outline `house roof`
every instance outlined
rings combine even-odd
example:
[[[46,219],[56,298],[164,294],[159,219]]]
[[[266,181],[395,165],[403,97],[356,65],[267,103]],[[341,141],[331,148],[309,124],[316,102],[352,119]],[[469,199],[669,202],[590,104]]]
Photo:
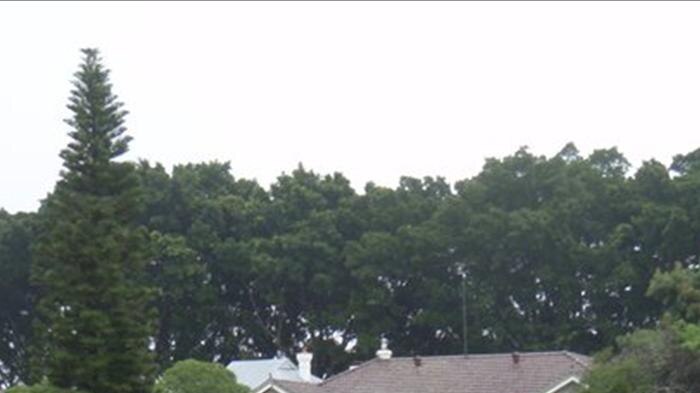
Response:
[[[286,357],[277,357],[270,359],[240,360],[232,362],[226,367],[235,374],[238,382],[252,388],[254,388],[260,385],[270,378],[276,380],[304,382],[296,365],[291,360]],[[312,382],[316,383],[322,381],[314,376],[312,376]]]
[[[262,384],[259,388],[254,390],[254,392],[268,392],[268,389],[263,389],[264,385],[270,386],[274,386],[277,388],[281,388],[281,393],[322,393],[326,391],[317,384],[312,384],[301,382],[286,381],[276,380],[268,380],[269,384]],[[280,389],[276,389],[274,390],[280,392]]]
[[[315,385],[272,380],[272,384],[287,393],[424,393],[429,392],[452,393],[555,393],[556,387],[563,386],[582,377],[592,361],[585,356],[568,352],[531,352],[519,354],[519,361],[515,363],[512,354],[494,354],[421,357],[419,367],[412,357],[400,357],[384,360],[375,358],[351,370],[346,371]]]

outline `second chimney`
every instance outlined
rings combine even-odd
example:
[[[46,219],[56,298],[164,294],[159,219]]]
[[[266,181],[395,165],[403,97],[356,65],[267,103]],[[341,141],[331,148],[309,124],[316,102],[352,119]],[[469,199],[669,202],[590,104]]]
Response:
[[[312,382],[311,364],[313,357],[313,353],[307,352],[304,348],[304,350],[296,355],[296,358],[298,363],[299,373],[302,380],[306,382]]]

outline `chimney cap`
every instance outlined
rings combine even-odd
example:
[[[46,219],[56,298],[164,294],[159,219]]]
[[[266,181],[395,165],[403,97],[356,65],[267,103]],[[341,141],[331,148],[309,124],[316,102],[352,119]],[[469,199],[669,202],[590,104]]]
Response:
[[[313,358],[313,354],[314,353],[303,350],[305,351],[298,352],[296,355],[296,358],[299,359],[309,359]]]
[[[312,366],[313,353],[309,352],[308,353],[305,349],[301,351],[303,352],[298,352],[296,355],[300,377],[306,382],[311,382],[313,378],[312,379],[312,374],[311,370]]]
[[[391,358],[393,353],[392,351],[388,349],[388,339],[382,336],[380,350],[376,351],[376,355],[379,359],[386,360],[387,360]]]

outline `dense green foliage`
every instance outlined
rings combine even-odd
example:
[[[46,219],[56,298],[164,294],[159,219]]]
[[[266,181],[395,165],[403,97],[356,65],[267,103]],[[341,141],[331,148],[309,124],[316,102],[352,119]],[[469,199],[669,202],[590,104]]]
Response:
[[[163,375],[157,382],[154,389],[154,393],[199,393],[203,392],[214,393],[246,393],[250,390],[245,386],[237,383],[235,375],[221,364],[199,361],[190,359],[177,362],[170,368],[165,371]]]
[[[31,278],[38,291],[35,337],[32,343],[34,379],[46,377],[52,385],[62,388],[104,393],[141,393],[150,391],[155,369],[148,343],[153,326],[145,277],[147,242],[144,230],[137,228],[140,187],[133,164],[114,160],[127,151],[130,138],[125,135],[124,118],[126,113],[112,93],[107,71],[101,65],[97,50],[84,50],[84,60],[77,73],[69,105],[73,117],[65,121],[71,126],[71,142],[61,153],[64,169],[52,195],[41,208],[39,224],[40,228]]]
[[[51,385],[45,381],[30,386],[22,385],[15,386],[7,390],[7,393],[81,393],[82,391],[73,389],[69,389],[61,388]]]
[[[279,349],[291,354],[303,344],[310,344],[315,351],[314,370],[320,374],[342,371],[352,360],[371,358],[381,335],[387,335],[396,354],[461,352],[461,268],[467,275],[469,351],[478,352],[564,348],[589,354],[612,344],[618,335],[655,325],[663,309],[661,301],[644,295],[655,269],[669,270],[677,263],[688,266],[697,260],[700,229],[700,176],[689,157],[676,159],[684,164],[675,172],[654,161],[646,162],[630,177],[625,158],[614,149],[597,151],[584,158],[570,145],[551,158],[535,156],[522,149],[509,157],[488,160],[481,173],[452,187],[439,178],[403,178],[395,190],[369,184],[360,195],[341,174],[321,176],[302,167],[282,176],[267,190],[250,180],[234,178],[227,163],[177,165],[170,174],[161,166],[142,161],[136,166],[142,197],[138,223],[149,229],[151,261],[147,277],[158,290],[154,302],[159,314],[154,349],[161,369],[188,357],[225,363],[238,357],[271,356]],[[4,300],[11,323],[21,323],[31,310],[22,296]],[[21,242],[5,264],[26,270],[31,259]],[[4,369],[22,370],[22,363],[4,353]],[[7,220],[26,222],[26,237],[35,232],[28,220],[6,214]],[[20,329],[14,345],[26,343],[28,331]],[[0,237],[5,245],[12,239]]]
[[[31,246],[34,242],[35,224],[35,215],[20,213],[12,216],[0,208],[0,388],[4,383],[9,385],[20,380],[27,380],[29,374],[28,365],[29,361],[28,344],[31,337],[32,293],[29,283],[31,260]]]
[[[451,186],[439,178],[403,178],[395,189],[368,184],[363,193],[356,192],[341,174],[322,176],[301,167],[281,176],[268,190],[249,180],[234,178],[227,163],[179,164],[169,174],[162,166],[140,161],[136,167],[142,197],[138,223],[148,228],[151,257],[147,277],[158,292],[153,302],[159,312],[154,350],[161,369],[188,357],[225,363],[236,358],[274,355],[278,348],[292,355],[303,343],[314,347],[314,372],[331,374],[345,369],[351,361],[372,357],[380,335],[387,335],[396,354],[461,352],[461,270],[467,273],[468,337],[470,352],[483,352],[564,348],[589,354],[614,343],[616,336],[657,324],[663,309],[661,301],[644,295],[655,269],[670,270],[676,262],[687,267],[697,261],[700,230],[700,174],[693,165],[693,154],[678,157],[672,170],[655,161],[645,162],[631,177],[626,159],[614,149],[597,151],[582,158],[571,144],[551,158],[536,156],[523,149],[508,157],[487,160],[480,174]],[[16,257],[3,262],[25,270],[31,260],[20,242]],[[32,312],[19,296],[2,307]],[[22,370],[22,364],[4,353],[4,368]],[[34,233],[29,220],[5,214],[8,220],[26,223],[26,236]],[[16,346],[27,342],[26,330],[17,330]],[[16,310],[8,319],[17,324],[25,318]]]
[[[673,271],[655,274],[648,291],[649,295],[659,299],[667,307],[660,325],[654,329],[641,329],[618,338],[614,346],[601,352],[596,360],[596,365],[587,377],[586,382],[589,393],[658,393],[662,392],[675,393],[691,393],[700,391],[700,318],[700,303],[700,271],[695,267],[688,270],[678,266]]]
[[[462,280],[465,275],[469,350],[473,352],[556,349],[590,353],[616,343],[617,336],[658,326],[665,307],[676,314],[662,338],[691,351],[700,347],[695,308],[675,305],[694,301],[699,293],[662,284],[653,298],[645,295],[654,271],[697,265],[700,245],[700,150],[677,156],[668,168],[652,159],[631,173],[629,163],[617,149],[600,149],[583,158],[571,143],[552,157],[535,156],[523,148],[506,157],[488,159],[480,173],[451,185],[440,178],[401,178],[396,189],[367,184],[363,192],[356,191],[342,174],[320,175],[301,166],[280,176],[267,190],[254,181],[234,177],[228,163],[180,164],[168,171],[160,164],[116,162],[112,159],[125,151],[128,140],[122,133],[123,112],[116,100],[102,96],[106,110],[95,118],[105,124],[93,129],[84,103],[96,97],[78,85],[71,106],[74,143],[62,154],[67,170],[38,213],[0,214],[0,386],[28,380],[28,352],[34,347],[35,369],[58,385],[108,393],[113,390],[112,376],[130,385],[124,391],[146,391],[152,374],[146,340],[150,333],[156,362],[161,372],[180,360],[192,358],[224,364],[233,359],[274,355],[279,349],[291,355],[305,344],[314,349],[314,372],[321,375],[342,371],[353,361],[372,357],[382,334],[388,337],[395,354],[446,354],[462,352]],[[151,326],[143,301],[148,298],[140,279],[155,289],[150,304],[158,311],[155,326]],[[88,362],[90,348],[117,348],[124,353],[120,360],[97,352],[100,359]],[[106,85],[106,72],[85,66],[82,76]],[[118,324],[133,345],[99,331]],[[63,306],[86,298],[89,311],[76,313]],[[29,322],[33,317],[57,329],[32,331]],[[105,364],[120,364],[110,376],[94,377]],[[84,378],[106,384],[99,387],[78,382]],[[618,366],[637,373],[632,361]],[[34,270],[36,287],[29,286],[29,272]],[[122,375],[144,375],[144,379],[128,379]],[[31,305],[38,294],[38,309]],[[129,321],[143,321],[136,328]]]

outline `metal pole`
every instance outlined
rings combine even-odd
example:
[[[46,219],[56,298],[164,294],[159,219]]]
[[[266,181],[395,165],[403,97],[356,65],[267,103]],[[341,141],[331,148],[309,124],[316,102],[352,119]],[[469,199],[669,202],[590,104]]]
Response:
[[[462,308],[463,340],[463,355],[467,356],[468,352],[468,340],[467,335],[468,331],[467,318],[467,313],[466,290],[466,271],[462,270]]]

